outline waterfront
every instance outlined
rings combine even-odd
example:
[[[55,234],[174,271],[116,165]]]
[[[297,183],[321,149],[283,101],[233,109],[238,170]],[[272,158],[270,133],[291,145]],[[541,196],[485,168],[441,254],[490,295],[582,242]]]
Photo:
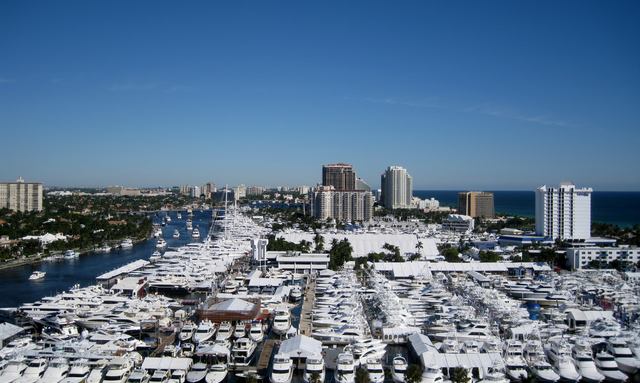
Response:
[[[33,302],[43,297],[64,291],[76,284],[83,286],[94,284],[96,276],[138,259],[148,259],[155,250],[156,239],[149,239],[136,244],[132,249],[117,249],[107,253],[91,253],[83,255],[74,260],[66,260],[46,261],[0,270],[0,291],[12,293],[0,295],[0,308],[15,307],[27,302]],[[194,241],[186,230],[186,215],[184,211],[182,220],[176,219],[176,212],[170,212],[172,221],[162,227],[163,237],[167,242],[168,247],[178,247]],[[208,229],[211,217],[211,211],[194,211],[193,222],[194,227],[198,227],[202,235],[198,241],[202,241]],[[36,269],[47,273],[44,279],[36,281],[28,281],[29,277]],[[171,236],[175,228],[180,231],[180,238],[176,239]],[[160,212],[153,222],[158,222],[166,213]]]
[[[623,227],[630,227],[636,224],[640,224],[640,192],[623,192],[593,191],[592,196],[592,221],[617,225]],[[493,191],[495,208],[496,213],[529,217],[535,217],[535,193],[531,191]],[[434,198],[440,201],[441,206],[457,207],[457,191],[447,190],[414,190],[413,195],[420,198]]]

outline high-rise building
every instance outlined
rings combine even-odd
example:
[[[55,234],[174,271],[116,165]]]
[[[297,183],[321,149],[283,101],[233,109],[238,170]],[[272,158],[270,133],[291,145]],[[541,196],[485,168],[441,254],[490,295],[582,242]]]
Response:
[[[199,186],[194,186],[191,190],[191,197],[196,198],[200,198],[200,197],[202,194],[201,187]]]
[[[333,219],[350,222],[359,221],[369,221],[373,216],[373,197],[370,192],[353,190],[349,191],[343,191],[337,190],[332,186],[321,186],[310,192],[310,201],[311,213],[313,216],[322,220]]]
[[[398,166],[389,166],[381,176],[381,188],[382,194],[381,199],[384,206],[389,209],[407,209],[412,207],[411,203],[412,199],[412,177],[410,176],[405,168]]]
[[[370,192],[371,191],[371,187],[362,179],[363,178],[357,177],[355,181],[355,190],[368,191]]]
[[[243,184],[239,184],[241,185],[237,185],[234,189],[234,196],[235,200],[238,200],[246,197],[246,186]]]
[[[6,208],[15,211],[25,212],[32,211],[42,211],[43,207],[43,187],[41,183],[31,183],[25,182],[21,177],[15,182],[0,183],[0,208]]]
[[[322,186],[333,186],[337,191],[350,190],[355,190],[355,173],[351,164],[338,163],[334,164],[323,165],[322,174]]]
[[[460,192],[458,195],[458,213],[464,215],[470,216],[474,218],[480,217],[485,218],[495,218],[494,197],[493,193],[487,192],[476,192],[470,191],[468,192]]]
[[[206,199],[210,199],[212,196],[212,192],[213,194],[216,190],[216,187],[214,183],[211,182],[207,182],[204,186],[203,184],[201,191],[203,195],[204,195]]]
[[[265,188],[261,186],[248,186],[246,190],[246,196],[260,196],[265,192]]]
[[[551,239],[570,240],[589,239],[591,236],[591,188],[583,188],[579,189],[571,183],[561,183],[559,187],[555,188],[544,186],[539,187],[536,191],[535,202],[535,211],[536,233]]]

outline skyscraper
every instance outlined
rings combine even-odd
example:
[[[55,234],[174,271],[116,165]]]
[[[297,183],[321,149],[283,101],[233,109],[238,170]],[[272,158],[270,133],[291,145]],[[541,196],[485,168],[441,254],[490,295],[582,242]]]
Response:
[[[311,215],[324,221],[329,218],[347,222],[362,221],[370,221],[373,215],[373,197],[371,193],[366,191],[341,191],[337,190],[332,186],[320,186],[310,193],[310,199]]]
[[[589,239],[591,236],[591,198],[592,188],[584,188],[578,189],[571,183],[561,183],[559,187],[555,188],[544,186],[539,187],[536,191],[535,204],[536,233],[553,240],[557,239],[566,240]]]
[[[355,190],[355,174],[352,165],[343,163],[323,165],[322,172],[322,186],[333,186],[337,191],[350,190]]]
[[[381,176],[381,186],[382,194],[381,199],[384,206],[389,209],[407,209],[412,207],[411,203],[412,197],[412,178],[403,167],[397,166],[389,166]]]
[[[458,213],[476,218],[479,217],[486,218],[495,218],[494,197],[493,193],[487,192],[460,192],[458,195]]]
[[[41,183],[26,183],[21,177],[15,182],[0,183],[0,208],[6,208],[15,211],[25,212],[32,211],[42,211],[43,207],[43,187]]]

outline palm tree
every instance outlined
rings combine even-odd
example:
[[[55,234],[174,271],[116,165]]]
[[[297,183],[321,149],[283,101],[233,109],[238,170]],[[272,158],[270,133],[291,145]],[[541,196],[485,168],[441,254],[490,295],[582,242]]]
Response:
[[[421,251],[423,248],[423,243],[420,241],[418,241],[415,247],[417,252],[417,253],[421,255]]]

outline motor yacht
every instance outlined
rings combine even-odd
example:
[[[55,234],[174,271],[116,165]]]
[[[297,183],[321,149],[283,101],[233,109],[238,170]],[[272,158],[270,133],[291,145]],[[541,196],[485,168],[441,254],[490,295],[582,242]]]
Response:
[[[293,363],[289,356],[284,354],[278,354],[274,356],[273,367],[269,379],[270,383],[291,383],[293,375],[293,369],[294,371]]]
[[[45,372],[47,368],[48,364],[47,360],[42,358],[38,358],[29,362],[28,366],[23,372],[22,376],[12,382],[19,383],[34,383],[41,379]]]
[[[200,232],[198,228],[199,227],[194,227],[196,228],[193,228],[192,234],[192,238],[196,239],[200,238]]]
[[[149,381],[149,383],[169,383],[171,378],[170,372],[167,370],[155,370],[152,375]]]
[[[615,383],[621,383],[625,382],[628,378],[628,376],[620,370],[613,356],[605,351],[601,351],[596,354],[595,359],[595,364],[598,371],[603,375],[607,381]]]
[[[172,235],[172,236],[174,239],[178,239],[180,236],[180,232],[177,230],[179,229],[175,229]]]
[[[578,371],[582,377],[582,381],[586,383],[599,383],[606,378],[598,371],[593,356],[591,345],[586,339],[577,339],[572,350],[572,357]]]
[[[398,355],[393,358],[391,366],[391,375],[393,382],[398,383],[405,383],[405,377],[408,366],[407,360],[401,355]]]
[[[173,369],[172,371],[171,369],[169,383],[185,383],[186,379],[187,371],[186,371],[182,369]]]
[[[621,371],[628,375],[634,375],[640,368],[640,356],[635,356],[629,347],[625,339],[617,337],[608,338],[606,350],[614,357],[617,364]]]
[[[291,326],[291,315],[287,307],[279,307],[275,309],[272,331],[277,335],[285,335]]]
[[[133,241],[130,239],[125,239],[120,243],[120,247],[123,249],[129,249],[133,247]]]
[[[258,343],[262,342],[264,338],[264,334],[263,327],[262,323],[258,321],[254,321],[251,325],[249,332],[249,337],[257,343]]]
[[[195,363],[187,374],[186,377],[186,383],[197,383],[204,382],[207,375],[209,371],[208,365],[205,363],[199,362],[201,363]]]
[[[86,359],[80,359],[72,364],[70,370],[66,377],[62,382],[65,383],[81,383],[85,382],[88,378],[91,371],[88,360]]]
[[[79,254],[73,250],[66,250],[64,254],[64,259],[69,260],[77,259],[79,256]]]
[[[325,378],[325,367],[324,360],[322,355],[309,355],[306,360],[304,373],[303,378],[304,383],[310,383],[314,380],[314,376],[317,376],[317,381],[324,382]]]
[[[234,341],[232,349],[232,361],[234,366],[248,366],[253,358],[254,353],[256,349],[256,343],[249,338],[243,337]]]
[[[223,382],[226,378],[228,373],[228,367],[226,363],[218,363],[210,366],[209,372],[207,374],[205,378],[206,383],[219,383]]]
[[[367,359],[365,365],[366,370],[369,375],[370,382],[375,383],[383,383],[385,376],[381,361],[378,359]]]
[[[441,383],[445,380],[441,370],[438,366],[432,365],[427,365],[423,370],[421,378],[421,383]]]
[[[109,253],[111,251],[111,247],[109,245],[105,245],[95,250],[98,252],[105,253]]]
[[[571,356],[571,349],[568,343],[564,340],[560,338],[555,338],[550,341],[548,350],[546,350],[548,359],[554,370],[560,377],[563,381],[572,382],[576,382],[580,380],[581,376],[577,369]]]
[[[234,334],[233,332],[233,337],[237,339],[244,337],[245,337],[246,333],[246,324],[243,322],[238,322],[235,327]]]
[[[192,322],[188,322],[183,325],[181,329],[178,337],[181,342],[185,342],[188,341],[193,338],[193,336],[197,328]]]
[[[42,271],[35,271],[30,275],[29,280],[35,281],[36,280],[41,280],[45,278],[46,274],[46,272]]]
[[[212,338],[215,334],[216,330],[214,324],[210,321],[205,319],[201,321],[193,335],[193,341],[196,343],[204,342]]]
[[[66,377],[69,372],[69,365],[67,360],[63,358],[57,358],[50,361],[47,368],[41,378],[36,383],[57,383],[61,381]]]
[[[506,342],[504,356],[504,360],[507,373],[510,379],[518,381],[526,379],[528,377],[527,368],[523,355],[523,346],[521,342],[513,340]]]
[[[0,382],[12,382],[19,378],[24,372],[28,366],[24,361],[20,360],[10,360],[4,367],[0,372]]]
[[[349,352],[343,352],[338,355],[336,363],[337,366],[334,372],[334,379],[336,383],[354,383],[355,379],[355,364],[353,355]]]
[[[227,340],[231,338],[234,332],[234,326],[230,323],[232,322],[224,321],[220,323],[216,336],[216,341],[223,341]]]
[[[157,249],[162,249],[166,248],[167,244],[165,240],[164,239],[160,237],[157,241],[156,246]]]
[[[298,302],[302,299],[303,295],[302,290],[300,286],[293,286],[290,292],[290,297],[291,301],[296,302]]]
[[[149,383],[150,381],[151,376],[148,372],[143,369],[139,368],[140,369],[135,369],[129,376],[127,380],[127,383]]]
[[[129,359],[119,358],[115,358],[110,361],[106,372],[103,380],[104,382],[115,383],[125,383],[129,376],[133,368],[133,362]]]

